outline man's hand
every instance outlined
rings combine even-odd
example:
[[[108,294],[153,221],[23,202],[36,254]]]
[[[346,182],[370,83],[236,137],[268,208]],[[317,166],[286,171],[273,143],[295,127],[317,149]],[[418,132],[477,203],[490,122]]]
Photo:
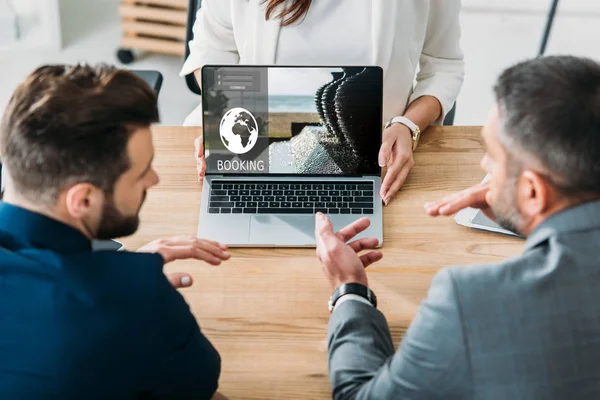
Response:
[[[194,141],[195,153],[195,157],[197,165],[198,179],[199,182],[202,182],[204,178],[206,170],[206,164],[204,155],[204,151],[203,138],[201,137],[196,137]]]
[[[465,208],[470,207],[479,209],[489,218],[495,221],[495,217],[489,205],[490,188],[489,181],[485,181],[479,184],[448,196],[436,202],[426,203],[425,206],[426,212],[431,216],[440,216],[438,215],[449,216]]]
[[[369,227],[370,221],[367,217],[358,220],[335,233],[328,217],[321,213],[316,213],[316,222],[315,233],[317,245],[316,253],[319,260],[322,264],[325,275],[334,289],[345,283],[358,283],[368,286],[368,282],[365,267],[380,260],[384,256],[378,251],[372,251],[361,256],[357,255],[360,251],[377,248],[378,242],[377,238],[367,238],[356,240],[348,244],[345,243]]]
[[[169,281],[174,288],[178,289],[192,286],[193,282],[192,276],[186,273],[175,273],[173,274],[166,275],[166,276]]]
[[[157,253],[161,255],[165,261],[165,264],[178,259],[188,259],[192,258],[204,261],[213,265],[219,265],[222,260],[226,260],[230,258],[230,254],[227,250],[227,246],[214,242],[200,239],[194,236],[188,236],[169,239],[161,239],[148,243],[137,250],[138,252]],[[165,275],[173,287],[177,289],[191,286],[193,282],[192,276],[184,272]]]
[[[383,131],[382,143],[379,155],[379,166],[387,166],[387,172],[381,185],[380,195],[386,206],[404,183],[411,169],[414,165],[414,161],[412,149],[413,144],[412,139],[412,133],[408,127],[399,123],[395,123]]]
[[[190,259],[192,258],[206,262],[213,265],[218,265],[223,261],[229,259],[231,255],[227,250],[227,246],[216,242],[200,239],[194,236],[185,236],[183,237],[177,237],[169,239],[160,239],[149,243],[138,249],[138,252],[157,253],[161,255],[165,261],[165,264],[175,260]]]

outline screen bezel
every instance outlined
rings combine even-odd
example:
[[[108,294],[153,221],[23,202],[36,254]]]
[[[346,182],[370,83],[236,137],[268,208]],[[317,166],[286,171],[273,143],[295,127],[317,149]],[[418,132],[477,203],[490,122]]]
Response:
[[[206,64],[201,67],[201,86],[204,87],[205,73],[205,68],[261,68],[265,69],[276,68],[296,68],[300,69],[321,68],[333,68],[337,69],[346,68],[364,68],[379,69],[381,78],[381,84],[383,87],[383,70],[381,66],[365,65],[344,65],[340,66],[322,65],[267,65],[225,64],[221,65],[213,64]],[[276,176],[280,177],[285,176],[316,177],[350,177],[373,176],[381,176],[382,169],[379,165],[377,174],[323,174],[283,173],[267,172],[269,173],[222,173],[205,171],[205,176],[224,176],[249,177]],[[204,155],[206,158],[206,136],[204,133],[205,120],[204,122],[205,97],[203,88],[201,97],[202,109],[202,132]],[[378,124],[380,126],[379,141],[381,145],[383,132],[383,89],[380,107],[381,110]]]

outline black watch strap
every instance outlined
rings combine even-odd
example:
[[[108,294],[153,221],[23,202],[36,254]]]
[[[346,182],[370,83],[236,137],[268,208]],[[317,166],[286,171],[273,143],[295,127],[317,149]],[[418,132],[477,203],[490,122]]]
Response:
[[[338,300],[343,296],[347,294],[353,294],[358,295],[364,298],[372,304],[376,309],[377,305],[377,299],[374,292],[366,286],[358,283],[347,283],[338,287],[333,293],[330,298],[329,303],[329,311],[332,312]]]

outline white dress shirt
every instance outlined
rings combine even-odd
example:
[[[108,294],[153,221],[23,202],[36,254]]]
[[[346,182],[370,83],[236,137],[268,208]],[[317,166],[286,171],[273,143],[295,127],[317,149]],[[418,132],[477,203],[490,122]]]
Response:
[[[337,300],[333,310],[332,313],[338,308],[338,306],[347,301],[358,301],[364,303],[368,305],[373,306],[368,300],[361,296],[356,294],[346,294],[342,296]]]

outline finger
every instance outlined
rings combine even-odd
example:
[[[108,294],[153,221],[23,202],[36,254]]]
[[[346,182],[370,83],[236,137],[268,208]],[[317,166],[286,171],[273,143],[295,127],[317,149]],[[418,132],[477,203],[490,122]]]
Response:
[[[360,219],[341,229],[337,234],[337,235],[344,243],[351,239],[368,228],[371,222],[368,217],[364,217]]]
[[[184,246],[171,246],[160,251],[164,258],[169,261],[190,259],[192,258],[207,262],[208,263],[214,265],[219,265],[222,259],[204,250],[199,248],[194,245],[186,245]]]
[[[382,252],[378,251],[373,251],[359,257],[365,268],[374,263],[382,259],[384,257],[383,256]]]
[[[225,251],[228,247],[217,242],[205,239],[201,239],[194,235],[185,235],[183,236],[178,236],[167,239],[167,245],[174,245],[178,246],[185,245],[190,245],[200,243],[204,243],[212,246],[219,247],[225,246],[224,249]]]
[[[229,252],[224,250],[220,247],[218,243],[214,243],[206,242],[200,239],[197,239],[194,244],[196,248],[209,254],[221,260],[228,260],[231,256]]]
[[[222,260],[228,260],[232,255],[227,251],[228,247],[215,241],[197,238],[196,236],[191,235],[187,236],[175,237],[168,240],[166,245],[168,249],[175,248],[189,247],[190,249],[197,248],[202,250]],[[186,257],[195,257],[193,253]]]
[[[203,157],[197,160],[197,165],[198,175],[200,180],[203,180],[206,172],[206,165],[205,158]]]
[[[409,155],[405,153],[403,154],[399,154],[399,150],[394,150],[395,153],[393,157],[392,164],[388,169],[381,187],[380,194],[381,198],[384,199],[388,198],[388,195],[391,187],[398,177],[402,168],[409,158]]]
[[[429,214],[433,216],[438,215],[450,215],[467,207],[480,208],[484,208],[488,206],[485,197],[488,190],[487,186],[479,186],[470,188],[458,193],[459,194],[446,201],[431,206],[426,209]]]
[[[203,162],[199,161],[198,160],[197,165],[198,181],[201,182],[203,181],[205,174],[205,165]]]
[[[378,239],[376,238],[364,238],[348,243],[348,245],[357,253],[358,253],[364,250],[373,249],[377,247],[379,243]]]
[[[460,196],[461,196],[463,191],[458,191],[460,192],[455,192],[440,199],[436,201],[432,202],[426,204],[426,207],[435,206],[439,208],[443,205],[447,204]]]
[[[485,197],[487,190],[479,190],[475,191],[468,191],[463,194],[452,201],[440,207],[439,210],[440,215],[450,215],[463,209],[467,207],[483,208],[488,206]]]
[[[433,202],[426,203],[425,206],[426,209],[431,209],[437,213],[438,209],[457,200],[458,199],[464,197],[466,194],[480,191],[488,191],[490,187],[486,184],[479,184],[464,190],[450,194],[437,201]]]
[[[204,147],[202,137],[196,137],[194,141],[195,152],[195,156],[197,164],[198,179],[200,183],[204,177],[206,169],[206,164],[204,156]]]
[[[388,205],[391,200],[396,194],[402,185],[404,184],[411,169],[414,164],[412,162],[410,157],[401,168],[400,172],[387,191],[384,196],[383,199],[385,205]]]
[[[222,260],[226,260],[223,258],[221,258],[209,252],[199,248],[194,248],[195,253],[193,257],[197,259],[216,266],[221,264]]]
[[[196,258],[196,249],[194,246],[187,245],[183,246],[169,246],[158,250],[159,254],[161,254],[165,260],[165,262],[171,262],[175,260],[181,260],[193,258]]]
[[[200,244],[209,245],[223,250],[227,250],[228,248],[227,244],[222,244],[216,241],[215,241],[204,239],[199,238],[195,236],[192,236],[194,239],[196,243]]]
[[[491,191],[488,190],[485,195],[485,201],[487,205],[487,207],[483,207],[479,209],[484,213],[484,215],[487,217],[491,220],[496,222],[498,220],[497,219],[491,208],[492,200],[492,196]]]
[[[171,274],[167,275],[167,278],[173,287],[177,289],[180,288],[189,287],[193,284],[193,280],[191,276],[189,274],[185,273],[173,273],[175,274]]]
[[[176,246],[188,246],[192,244],[196,241],[197,237],[192,235],[187,235],[183,236],[178,236],[169,238],[164,241],[164,243],[167,247]]]
[[[333,227],[329,218],[325,214],[318,212],[315,216],[315,234],[316,238],[322,239],[328,236],[334,236]]]
[[[319,261],[323,259],[324,254],[331,245],[331,238],[337,239],[333,231],[333,227],[330,220],[324,213],[318,212],[315,216],[315,236]]]
[[[196,158],[204,158],[204,150],[203,139],[201,136],[197,137],[196,137],[194,141],[195,153]]]
[[[379,154],[378,159],[379,166],[382,167],[386,166],[389,162],[392,155],[392,151],[395,141],[395,137],[392,135],[384,133],[382,143]]]

